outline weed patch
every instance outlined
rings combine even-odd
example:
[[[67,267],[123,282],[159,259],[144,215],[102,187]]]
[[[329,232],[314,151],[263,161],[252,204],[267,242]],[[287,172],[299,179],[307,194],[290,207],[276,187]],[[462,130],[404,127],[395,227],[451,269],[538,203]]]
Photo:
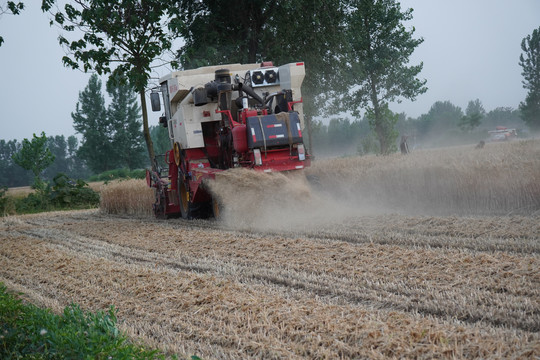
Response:
[[[0,357],[4,359],[17,359],[21,358],[42,359],[112,359],[160,359],[165,358],[162,354],[128,342],[127,337],[120,333],[116,326],[116,316],[113,306],[106,312],[99,311],[95,313],[82,311],[78,305],[73,304],[65,308],[63,315],[57,315],[46,309],[41,309],[30,304],[24,304],[16,297],[6,292],[6,287],[0,282]]]

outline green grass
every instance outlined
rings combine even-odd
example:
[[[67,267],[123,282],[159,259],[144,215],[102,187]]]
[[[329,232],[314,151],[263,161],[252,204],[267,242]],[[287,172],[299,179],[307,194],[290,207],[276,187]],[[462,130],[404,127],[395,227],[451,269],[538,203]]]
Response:
[[[165,355],[155,350],[131,343],[127,339],[117,328],[115,311],[112,306],[107,312],[99,311],[95,313],[85,312],[74,304],[66,307],[62,315],[57,315],[46,309],[42,309],[30,304],[25,304],[15,296],[8,293],[6,287],[0,282],[0,359],[164,359]]]

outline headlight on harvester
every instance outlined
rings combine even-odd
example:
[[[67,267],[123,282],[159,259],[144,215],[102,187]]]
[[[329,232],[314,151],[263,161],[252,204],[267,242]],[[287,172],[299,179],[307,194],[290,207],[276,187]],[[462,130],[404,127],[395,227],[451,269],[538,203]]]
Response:
[[[298,144],[297,148],[298,152],[298,158],[300,161],[304,161],[305,159],[305,149],[303,144]]]

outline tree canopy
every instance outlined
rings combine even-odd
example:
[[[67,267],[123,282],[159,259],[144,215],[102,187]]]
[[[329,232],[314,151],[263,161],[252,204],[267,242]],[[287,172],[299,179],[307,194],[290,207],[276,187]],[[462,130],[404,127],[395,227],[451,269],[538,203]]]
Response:
[[[423,40],[413,38],[414,29],[406,30],[402,22],[412,19],[412,10],[401,11],[400,5],[394,0],[314,0],[278,0],[271,2],[259,0],[242,0],[226,3],[213,0],[165,2],[154,0],[143,1],[131,0],[119,2],[111,0],[75,0],[67,2],[63,9],[54,13],[54,21],[65,30],[59,41],[69,52],[63,59],[66,65],[86,71],[94,70],[100,73],[124,73],[129,84],[140,93],[144,133],[150,158],[154,159],[152,140],[149,132],[144,91],[148,84],[152,62],[171,48],[173,39],[180,34],[186,43],[178,52],[179,61],[185,69],[204,65],[271,60],[278,64],[303,60],[308,71],[303,86],[304,107],[309,135],[312,116],[323,114],[331,96],[342,98],[340,110],[355,112],[368,105],[374,120],[373,127],[378,136],[382,153],[388,152],[395,132],[391,123],[395,118],[388,108],[388,102],[405,98],[413,100],[419,94],[426,91],[425,82],[416,78],[423,65],[408,66],[409,56]],[[82,31],[82,38],[67,40],[76,28]],[[55,0],[43,0],[43,10],[51,10]]]
[[[145,159],[144,153],[143,134],[141,130],[142,124],[140,120],[140,107],[138,106],[136,96],[132,88],[119,79],[113,79],[116,81],[108,81],[106,88],[107,92],[111,98],[111,102],[107,110],[107,116],[111,125],[112,137],[112,145],[117,163],[116,167],[127,167],[131,169],[143,168],[148,162]]]
[[[468,132],[473,130],[479,126],[486,113],[479,99],[469,101],[466,111],[465,115],[460,119],[458,125],[463,131]]]
[[[520,103],[519,108],[523,119],[532,130],[540,131],[540,27],[532,32],[532,34],[528,35],[522,40],[521,47],[523,52],[520,56],[519,64],[522,68],[523,83],[523,87],[528,90],[525,101]]]
[[[26,170],[31,170],[34,175],[34,188],[41,190],[45,188],[41,176],[43,172],[48,166],[52,164],[55,158],[47,146],[47,137],[43,131],[39,137],[34,134],[32,140],[24,139],[22,143],[22,146],[18,152],[13,155],[13,161]]]
[[[72,115],[75,130],[83,137],[81,146],[78,151],[78,156],[85,161],[90,169],[96,173],[123,167],[134,169],[144,167],[147,163],[144,157],[144,148],[142,140],[141,124],[139,114],[140,109],[136,101],[133,89],[117,79],[107,82],[107,92],[112,99],[107,109],[105,105],[105,99],[102,93],[102,84],[97,75],[93,74],[84,90],[79,93],[79,100],[76,105],[76,110]]]
[[[184,25],[182,35],[185,40],[185,44],[179,51],[179,56],[183,67],[187,69],[203,66],[228,63],[232,62],[249,63],[264,60],[265,52],[270,28],[268,21],[279,15],[279,10],[280,1],[269,2],[262,0],[241,0],[232,2],[216,1],[202,1],[182,0],[181,5],[184,10],[181,14],[181,18]]]
[[[5,186],[8,187],[14,187],[31,185],[32,177],[30,171],[23,168],[14,162],[13,157],[20,149],[22,145],[17,140],[11,140],[7,141],[2,139],[0,142],[0,188]]]
[[[79,100],[76,105],[76,110],[71,114],[75,131],[83,136],[82,143],[78,150],[78,156],[85,161],[90,169],[97,173],[115,168],[112,141],[112,127],[106,113],[105,100],[101,90],[102,84],[97,75],[93,74],[84,90],[79,93]]]

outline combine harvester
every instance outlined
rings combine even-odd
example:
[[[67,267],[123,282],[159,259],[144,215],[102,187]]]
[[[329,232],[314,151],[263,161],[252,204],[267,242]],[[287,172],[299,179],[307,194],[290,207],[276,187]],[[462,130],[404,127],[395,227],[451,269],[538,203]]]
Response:
[[[517,139],[517,133],[516,129],[508,129],[507,127],[503,126],[498,126],[497,125],[496,130],[488,131],[489,136],[489,140],[492,142],[507,141]]]
[[[215,179],[215,175],[232,168],[248,168],[263,172],[296,171],[310,165],[310,159],[303,142],[302,131],[304,127],[301,87],[305,74],[304,63],[300,62],[276,67],[271,63],[253,64],[233,64],[221,66],[211,66],[190,70],[173,72],[160,79],[160,86],[151,92],[152,111],[161,111],[160,92],[164,107],[164,115],[159,118],[160,125],[167,128],[172,148],[163,155],[166,165],[161,168],[154,159],[151,171],[147,170],[146,178],[148,186],[155,188],[155,203],[152,208],[157,217],[169,217],[180,216],[184,218],[219,216],[220,206],[218,199],[212,196],[208,188],[208,180]]]

